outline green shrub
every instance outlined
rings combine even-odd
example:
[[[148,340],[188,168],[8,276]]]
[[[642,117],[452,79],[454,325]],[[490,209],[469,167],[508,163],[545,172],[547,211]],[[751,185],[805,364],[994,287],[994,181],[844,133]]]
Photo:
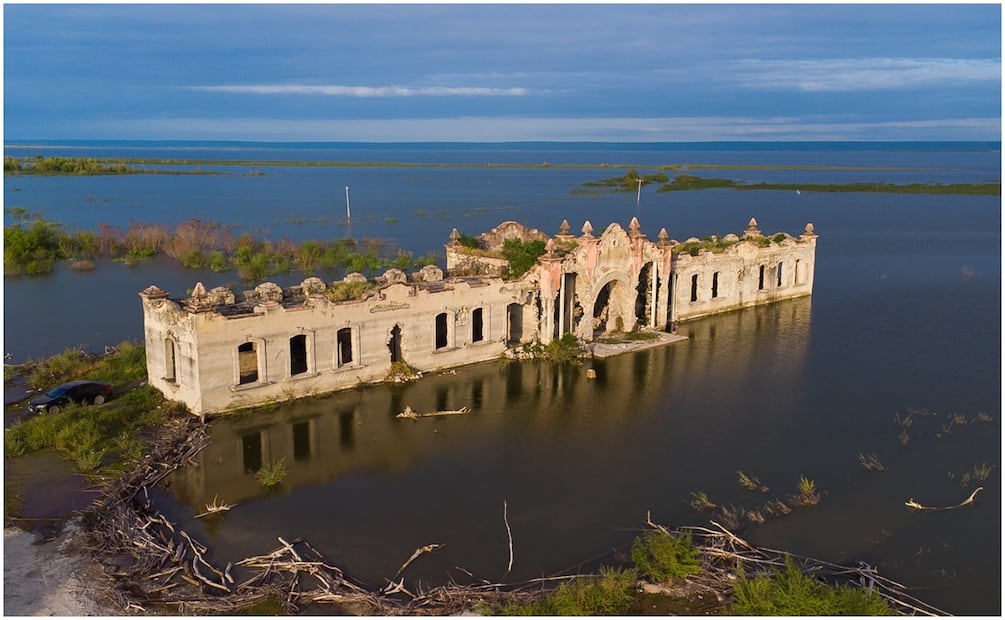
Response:
[[[730,613],[736,615],[769,616],[838,615],[866,616],[893,615],[893,612],[876,591],[847,586],[831,586],[807,577],[790,558],[784,570],[769,576],[758,576],[749,580],[741,571],[734,589],[734,602],[731,606]]]
[[[462,233],[461,232],[458,241],[462,246],[469,248],[476,249],[480,248],[480,244],[477,238],[473,236]]]
[[[391,363],[385,377],[386,381],[397,382],[407,382],[418,378],[422,375],[417,369],[409,364],[404,360],[399,360]]]
[[[553,340],[541,348],[540,356],[544,359],[558,363],[577,363],[581,352],[579,347],[579,343],[575,336],[571,333],[567,332],[561,338]]]
[[[544,598],[525,605],[508,605],[499,610],[500,615],[567,616],[626,615],[635,599],[635,584],[637,576],[635,569],[618,569],[601,567],[599,578],[578,578],[563,584],[556,590]]]
[[[202,269],[206,264],[206,259],[200,251],[196,250],[191,250],[182,257],[182,265],[187,268],[192,269]]]
[[[330,301],[337,302],[359,299],[362,299],[374,286],[369,282],[347,282],[343,281],[334,284],[325,290],[325,295]]]
[[[545,242],[539,240],[535,240],[525,243],[517,239],[508,239],[504,241],[502,253],[509,263],[507,277],[514,279],[520,277],[532,268],[537,263],[537,258],[545,253],[546,249]]]
[[[61,241],[66,237],[66,233],[58,229],[59,224],[36,218],[28,228],[19,223],[4,228],[4,275],[36,275],[50,272],[58,258],[62,258],[61,245],[65,247],[66,243]]]
[[[271,489],[281,486],[284,482],[287,476],[287,471],[284,458],[264,465],[255,474],[257,480],[265,487]]]
[[[661,531],[653,530],[634,540],[631,552],[632,560],[647,579],[657,583],[682,579],[701,570],[701,562],[699,552],[694,546],[690,535],[671,536]]]
[[[215,272],[224,272],[228,270],[227,260],[222,251],[213,251],[209,254],[208,265],[211,270]]]

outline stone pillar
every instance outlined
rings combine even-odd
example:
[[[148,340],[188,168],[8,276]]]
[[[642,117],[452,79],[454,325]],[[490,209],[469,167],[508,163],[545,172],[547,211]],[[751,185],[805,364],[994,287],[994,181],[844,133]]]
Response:
[[[565,333],[566,307],[566,280],[564,272],[560,274],[559,312],[558,327],[559,338]]]
[[[657,297],[658,267],[658,261],[653,259],[651,270],[651,278],[650,325],[651,328],[655,329],[657,324],[657,313],[659,305]]]
[[[554,328],[554,295],[541,295],[542,309],[542,323],[540,337],[541,344],[547,344],[551,342],[553,338]]]

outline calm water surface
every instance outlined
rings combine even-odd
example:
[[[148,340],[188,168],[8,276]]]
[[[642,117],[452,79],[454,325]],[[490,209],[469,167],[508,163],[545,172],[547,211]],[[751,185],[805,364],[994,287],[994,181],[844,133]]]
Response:
[[[277,538],[304,537],[345,570],[378,586],[420,545],[444,542],[442,551],[418,560],[405,576],[428,583],[463,577],[456,566],[488,579],[500,579],[509,560],[502,506],[506,501],[516,554],[512,580],[571,570],[581,563],[609,561],[629,543],[649,512],[662,524],[708,524],[685,503],[692,492],[705,491],[716,503],[748,508],[795,493],[800,474],[814,479],[825,495],[820,505],[742,531],[752,542],[838,562],[868,561],[927,601],[958,614],[1000,614],[1001,434],[1001,214],[999,197],[709,191],[667,194],[572,196],[570,190],[604,171],[563,170],[266,168],[266,176],[161,177],[5,178],[5,205],[29,207],[71,227],[135,221],[175,223],[191,216],[299,239],[344,236],[344,184],[352,185],[353,236],[385,237],[416,253],[441,250],[452,226],[473,234],[514,218],[553,234],[564,217],[577,230],[587,218],[597,227],[638,216],[651,239],[665,225],[674,239],[742,231],[751,215],[765,232],[798,232],[811,220],[820,234],[814,297],[683,324],[684,343],[571,367],[493,361],[408,385],[356,390],[214,422],[212,446],[157,499],[170,516],[209,544],[219,565],[272,550]],[[81,344],[96,347],[143,335],[138,291],[153,283],[179,296],[201,279],[207,287],[235,282],[236,275],[188,271],[164,262],[138,267],[104,263],[89,275],[60,270],[45,278],[5,279],[5,351],[22,360]],[[691,152],[567,152],[486,151],[495,156],[665,163],[692,161],[804,163],[809,158],[841,166],[860,160],[918,169],[895,174],[937,181],[998,179],[999,152],[923,150],[763,151],[735,149]],[[911,497],[931,507],[955,504],[973,492],[962,476],[984,462],[995,466],[977,505],[939,513],[909,512],[902,503]],[[249,470],[281,457],[290,471],[283,492],[264,493]],[[363,160],[442,160],[444,153],[376,148],[356,156]],[[393,418],[407,405],[419,411],[470,406],[472,415],[414,421]],[[212,499],[240,504],[216,523],[193,518]],[[770,493],[747,493],[736,484],[737,469],[760,478]],[[857,453],[876,453],[888,470],[869,473],[858,464]],[[781,180],[835,178],[824,172],[769,171]],[[893,416],[916,410],[905,446]],[[486,153],[450,152],[445,156],[482,161]],[[848,178],[871,178],[879,172],[833,172]],[[952,425],[953,412],[967,416],[967,425]],[[989,424],[974,420],[981,410],[993,416]],[[284,285],[302,279],[294,274],[275,279]],[[317,159],[348,159],[324,150]],[[770,172],[743,171],[759,180]]]

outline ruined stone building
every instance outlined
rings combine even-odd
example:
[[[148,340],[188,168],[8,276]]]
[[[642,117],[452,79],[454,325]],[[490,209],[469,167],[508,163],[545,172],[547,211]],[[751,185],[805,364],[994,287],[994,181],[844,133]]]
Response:
[[[479,237],[479,248],[464,247],[455,228],[446,247],[446,273],[430,265],[409,276],[394,268],[372,281],[355,273],[329,285],[315,276],[287,289],[266,282],[238,296],[226,288],[206,289],[199,283],[187,298],[175,299],[154,285],[141,292],[149,382],[170,399],[185,403],[193,413],[204,414],[334,391],[385,379],[396,362],[426,372],[497,358],[509,348],[536,341],[546,343],[568,332],[587,342],[609,333],[642,330],[672,330],[679,321],[812,294],[816,238],[811,223],[797,239],[784,232],[764,237],[753,218],[743,234],[675,242],[663,228],[655,241],[648,240],[634,217],[627,231],[614,222],[598,235],[586,221],[579,236],[571,235],[567,221],[553,237],[515,222],[506,222]],[[501,249],[507,239],[545,242],[546,252],[519,278],[509,278]]]

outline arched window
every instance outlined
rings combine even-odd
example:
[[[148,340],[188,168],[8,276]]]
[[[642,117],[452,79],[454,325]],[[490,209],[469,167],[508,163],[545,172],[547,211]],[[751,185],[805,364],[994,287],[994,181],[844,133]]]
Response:
[[[448,341],[448,316],[446,312],[436,315],[435,320],[435,339],[434,348],[438,350],[447,347]]]
[[[166,338],[164,343],[165,347],[165,359],[164,370],[165,374],[164,378],[166,381],[173,382],[177,382],[177,365],[176,346],[175,341],[171,338]]]
[[[291,337],[289,341],[290,359],[290,377],[308,372],[307,336],[304,333]]]

